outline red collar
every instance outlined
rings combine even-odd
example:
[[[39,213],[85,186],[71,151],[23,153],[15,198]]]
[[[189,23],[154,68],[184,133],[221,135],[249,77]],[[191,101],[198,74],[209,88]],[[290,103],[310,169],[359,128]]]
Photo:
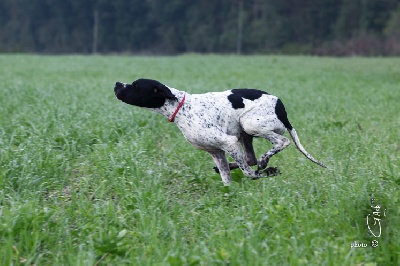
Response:
[[[175,118],[175,117],[182,106],[185,100],[186,94],[184,96],[177,107],[175,111],[169,119],[169,122],[173,122]]]

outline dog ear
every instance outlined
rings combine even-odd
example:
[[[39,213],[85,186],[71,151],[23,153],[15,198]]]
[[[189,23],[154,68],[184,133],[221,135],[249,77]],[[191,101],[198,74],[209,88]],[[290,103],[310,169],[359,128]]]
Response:
[[[177,99],[175,95],[173,94],[172,93],[169,88],[164,85],[160,86],[155,87],[155,93],[162,95],[167,99]]]

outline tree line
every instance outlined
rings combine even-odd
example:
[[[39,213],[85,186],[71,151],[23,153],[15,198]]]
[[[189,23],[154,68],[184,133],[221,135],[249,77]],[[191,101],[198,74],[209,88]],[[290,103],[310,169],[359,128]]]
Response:
[[[201,53],[227,53],[260,54],[278,53],[287,54],[349,55],[400,55],[400,0],[394,0],[196,0],[67,0],[63,1],[55,0],[34,1],[30,0],[1,0],[0,5],[0,52],[74,53],[124,53],[175,54],[192,52]]]

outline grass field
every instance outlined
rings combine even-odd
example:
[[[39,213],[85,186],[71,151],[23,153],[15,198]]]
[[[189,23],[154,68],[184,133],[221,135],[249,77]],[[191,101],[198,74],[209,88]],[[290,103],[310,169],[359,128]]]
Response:
[[[319,58],[313,57],[188,55],[175,57],[0,55],[0,265],[400,265],[400,58]],[[163,117],[116,101],[113,91],[115,81],[131,81],[140,77],[155,78],[170,86],[195,93],[245,87],[262,89],[281,98],[305,148],[317,159],[333,169],[326,170],[310,162],[292,145],[271,160],[270,165],[279,167],[282,174],[276,177],[254,181],[246,179],[239,170],[233,172],[234,181],[230,187],[224,187],[218,174],[214,173],[212,157],[187,143],[176,126]],[[272,146],[266,141],[255,141],[257,157]],[[378,241],[378,247],[372,247],[372,240]],[[380,211],[370,206],[381,205]]]

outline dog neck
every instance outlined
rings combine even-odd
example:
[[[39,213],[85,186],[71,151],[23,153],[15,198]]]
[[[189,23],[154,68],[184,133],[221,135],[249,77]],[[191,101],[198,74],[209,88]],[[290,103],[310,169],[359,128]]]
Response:
[[[175,96],[177,98],[176,100],[166,99],[166,100],[163,106],[159,108],[149,108],[153,111],[163,116],[168,118],[170,120],[173,115],[181,104],[182,107],[184,97],[187,99],[188,95],[186,92],[177,90],[173,88],[168,87]],[[179,110],[176,115],[179,116]]]

